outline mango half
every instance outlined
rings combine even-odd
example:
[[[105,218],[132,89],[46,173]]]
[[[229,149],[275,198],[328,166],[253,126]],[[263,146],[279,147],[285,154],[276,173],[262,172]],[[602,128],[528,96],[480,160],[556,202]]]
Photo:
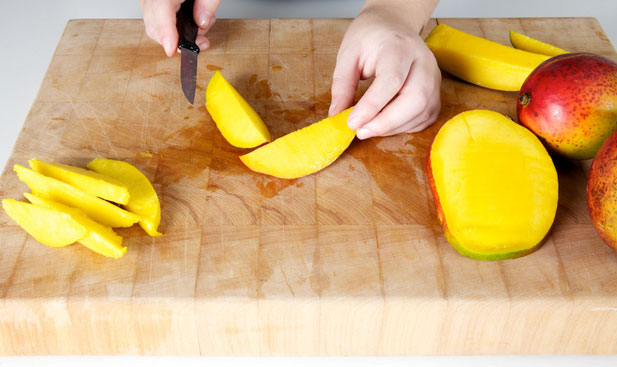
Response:
[[[526,78],[536,67],[549,58],[549,56],[537,54],[508,47],[492,41],[466,33],[443,24],[438,24],[424,41],[435,56],[440,68],[466,81],[483,87],[505,91],[519,91]]]
[[[228,81],[217,71],[212,77],[209,82],[206,91],[206,107],[217,127],[227,142],[236,147],[243,148],[252,148],[263,144],[271,140],[270,134],[266,126],[263,121],[255,111]]]
[[[519,257],[532,252],[540,245],[553,223],[558,203],[558,182],[556,169],[548,153],[537,137],[528,130],[496,112],[484,110],[472,110],[457,115],[443,125],[433,141],[427,159],[426,169],[438,216],[446,239],[457,251],[467,257],[483,260],[498,260]]]
[[[347,126],[347,119],[352,108],[350,108],[335,115],[288,134],[266,145],[240,157],[241,161],[251,170],[281,178],[293,179],[314,173],[326,167],[336,160],[346,149],[354,139],[356,133]]]

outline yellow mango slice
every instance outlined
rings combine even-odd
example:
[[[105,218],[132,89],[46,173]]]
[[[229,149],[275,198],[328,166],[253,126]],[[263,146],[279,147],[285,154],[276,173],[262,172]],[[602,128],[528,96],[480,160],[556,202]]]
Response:
[[[98,158],[88,163],[87,167],[92,170],[101,174],[115,179],[125,184],[128,188],[130,196],[129,202],[124,206],[130,211],[140,216],[139,225],[151,236],[161,236],[157,229],[160,222],[161,214],[160,203],[157,194],[149,180],[135,167],[128,163],[120,161],[100,158]]]
[[[496,112],[484,110],[474,110],[461,113],[444,124],[432,143],[427,161],[427,175],[445,237],[452,246],[463,255],[480,260],[500,260],[526,255],[539,247],[552,225],[558,205],[558,183],[557,172],[550,156],[538,138],[530,131]]]
[[[509,33],[511,43],[514,48],[535,53],[550,56],[555,56],[563,54],[570,53],[567,51],[547,43],[534,39],[530,37],[517,32],[513,30],[510,30]]]
[[[81,239],[87,235],[87,229],[70,215],[54,209],[36,206],[32,204],[11,199],[2,199],[2,205],[4,210],[18,225],[39,242],[47,246],[54,247],[61,247],[69,245]]]
[[[466,81],[483,87],[505,91],[519,91],[526,78],[536,67],[549,58],[548,56],[515,49],[486,39],[469,34],[440,23],[428,36],[425,41],[435,56],[440,68]]]
[[[129,227],[133,224],[139,221],[140,217],[111,203],[86,193],[68,184],[58,180],[41,174],[20,165],[15,165],[14,170],[21,181],[27,184],[35,195],[55,201],[69,206],[78,208],[82,210],[91,218],[101,223],[111,227]]]
[[[71,185],[91,195],[107,200],[121,204],[127,204],[129,200],[129,193],[126,185],[114,179],[86,169],[62,164],[48,162],[38,159],[31,159],[28,163],[33,170],[46,176],[51,177]]]
[[[255,111],[244,99],[230,83],[217,71],[212,77],[209,82],[206,91],[206,107],[220,132],[231,145],[242,148],[250,148],[258,146],[271,140],[270,134],[265,124]]]
[[[348,128],[347,121],[351,108],[330,117],[288,134],[266,145],[240,157],[241,161],[251,170],[282,178],[297,178],[314,173],[326,167],[336,160],[350,144],[355,136],[355,131]]]
[[[122,237],[118,236],[111,228],[94,221],[86,216],[84,212],[79,209],[70,207],[63,204],[39,197],[29,193],[24,193],[24,195],[30,202],[36,206],[51,209],[69,215],[86,229],[86,235],[77,241],[92,251],[107,257],[118,258],[123,256],[128,248],[122,246]]]

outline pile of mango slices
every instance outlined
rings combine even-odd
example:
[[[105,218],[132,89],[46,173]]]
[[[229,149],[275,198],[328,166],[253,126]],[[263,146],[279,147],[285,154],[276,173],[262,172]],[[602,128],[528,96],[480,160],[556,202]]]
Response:
[[[2,205],[6,213],[21,227],[39,242],[50,247],[63,247],[77,242],[97,253],[107,257],[118,258],[123,256],[127,248],[122,245],[122,237],[114,232],[113,227],[129,227],[138,222],[149,236],[162,236],[157,230],[160,221],[161,213],[159,199],[151,183],[137,168],[126,162],[101,158],[97,158],[87,164],[88,169],[34,159],[28,161],[30,168],[15,164],[14,169],[21,181],[27,184],[32,193],[23,193],[29,203],[12,199],[2,199]]]

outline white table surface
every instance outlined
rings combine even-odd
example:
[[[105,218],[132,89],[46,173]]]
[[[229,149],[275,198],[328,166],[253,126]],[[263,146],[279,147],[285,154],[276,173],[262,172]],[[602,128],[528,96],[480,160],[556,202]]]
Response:
[[[0,165],[4,167],[43,78],[67,20],[78,18],[141,18],[141,12],[137,0],[3,0],[0,7],[0,47],[2,54],[0,61],[0,119]],[[210,365],[217,366],[306,366],[310,365],[397,366],[525,366],[617,366],[617,357],[543,356],[483,357],[405,357],[383,358],[248,358],[188,358],[78,357],[28,357],[22,358],[0,357],[0,366],[26,365],[81,366],[86,362],[94,366],[107,366],[111,364],[138,366],[162,366],[174,363],[184,366]],[[617,45],[617,0],[442,0],[435,13],[434,17],[527,17],[592,16],[597,18],[613,43]],[[336,17],[354,17],[363,5],[363,0],[223,0],[217,18]]]

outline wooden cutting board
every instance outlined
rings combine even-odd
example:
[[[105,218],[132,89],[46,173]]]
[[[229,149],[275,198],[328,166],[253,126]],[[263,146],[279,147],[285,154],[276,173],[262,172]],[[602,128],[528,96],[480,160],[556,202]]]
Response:
[[[1,197],[20,198],[28,188],[17,180],[11,165],[36,157],[79,166],[96,157],[122,159],[137,165],[154,183],[162,203],[162,238],[152,239],[137,227],[119,230],[129,250],[121,260],[106,259],[78,245],[55,250],[37,243],[2,213],[0,217],[0,355],[35,354],[350,355],[403,354],[617,354],[617,256],[594,232],[585,205],[586,163],[559,161],[560,201],[554,228],[542,248],[525,258],[498,262],[479,262],[460,256],[445,241],[437,221],[423,167],[430,141],[445,121],[460,111],[485,107],[515,117],[515,94],[479,88],[444,75],[439,122],[424,132],[355,142],[333,165],[314,175],[291,181],[262,176],[246,169],[236,157],[246,151],[232,148],[219,134],[204,107],[204,91],[210,77],[218,68],[261,114],[275,138],[327,116],[329,92],[337,50],[350,19],[267,19],[263,20],[219,20],[209,35],[213,46],[199,56],[196,106],[187,105],[179,84],[179,57],[166,58],[160,47],[147,39],[141,20],[77,20],[69,21],[1,179]],[[591,51],[617,60],[617,55],[595,18],[540,18],[536,19],[440,19],[429,22],[424,35],[440,22],[508,45],[508,29],[514,29],[572,51]]]

